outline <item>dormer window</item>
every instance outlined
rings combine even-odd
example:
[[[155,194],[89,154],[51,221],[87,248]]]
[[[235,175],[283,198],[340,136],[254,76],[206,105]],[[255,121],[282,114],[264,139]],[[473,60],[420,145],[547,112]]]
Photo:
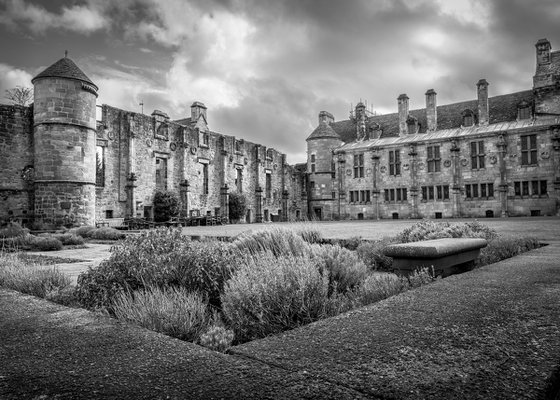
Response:
[[[529,119],[532,117],[532,113],[531,106],[528,102],[524,101],[522,101],[518,106],[518,120],[522,120]]]
[[[464,110],[462,114],[462,126],[464,127],[468,127],[473,126],[475,122],[474,119],[474,113],[469,109],[465,110]]]
[[[412,116],[409,116],[407,119],[407,123],[408,133],[410,134],[414,134],[418,133],[418,127],[419,127],[417,119]]]

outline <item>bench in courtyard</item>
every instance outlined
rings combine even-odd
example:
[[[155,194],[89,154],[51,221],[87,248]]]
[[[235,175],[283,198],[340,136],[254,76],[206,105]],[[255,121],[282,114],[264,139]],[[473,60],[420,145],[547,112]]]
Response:
[[[409,243],[390,245],[384,251],[385,255],[393,258],[393,268],[404,274],[408,275],[418,268],[425,267],[433,267],[436,275],[441,275],[444,277],[471,269],[480,254],[480,249],[487,246],[487,240],[478,238],[443,238]]]
[[[124,218],[107,218],[105,219],[98,219],[95,223],[96,227],[109,227],[117,229],[127,229],[127,225]]]

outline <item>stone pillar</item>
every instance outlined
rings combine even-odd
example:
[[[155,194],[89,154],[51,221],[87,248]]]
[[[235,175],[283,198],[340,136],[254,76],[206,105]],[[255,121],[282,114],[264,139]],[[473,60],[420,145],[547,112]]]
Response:
[[[221,217],[227,221],[229,221],[229,195],[228,191],[229,189],[227,184],[223,184],[225,185],[220,189],[220,197],[221,205],[220,203],[221,213]]]
[[[375,209],[375,216],[378,221],[379,219],[379,194],[380,192],[377,186],[377,179],[379,164],[379,160],[380,156],[375,148],[372,157],[372,195],[374,200],[373,202]]]
[[[410,157],[410,169],[411,181],[410,194],[412,205],[411,218],[415,219],[419,218],[418,205],[418,198],[419,190],[417,180],[417,152],[415,144],[411,144],[410,149],[408,154]]]
[[[498,150],[499,165],[500,177],[499,185],[498,189],[499,193],[501,209],[501,217],[508,217],[508,204],[507,202],[508,188],[506,172],[506,164],[505,159],[507,155],[507,144],[504,133],[501,133],[497,144]]]
[[[452,190],[453,201],[453,205],[452,214],[455,219],[461,217],[461,184],[460,179],[461,175],[460,156],[460,148],[457,144],[455,140],[453,140],[451,147],[452,168],[453,180],[451,188]]]
[[[288,204],[289,194],[288,190],[284,189],[282,193],[282,221],[287,222],[288,220]]]
[[[342,203],[345,202],[346,197],[346,193],[344,187],[345,165],[346,162],[345,157],[345,153],[341,152],[343,153],[338,153],[338,184],[338,219],[340,220],[342,217]]]
[[[138,178],[134,173],[130,173],[127,179],[126,192],[127,190],[127,204],[125,216],[131,218],[135,218],[136,216],[135,188],[137,187],[136,182]]]
[[[256,212],[256,221],[257,223],[261,223],[263,222],[262,201],[262,193],[263,191],[260,185],[256,188],[255,192]]]
[[[180,184],[180,192],[181,206],[181,210],[180,214],[184,217],[189,217],[189,196],[190,186],[189,182],[185,178]]]

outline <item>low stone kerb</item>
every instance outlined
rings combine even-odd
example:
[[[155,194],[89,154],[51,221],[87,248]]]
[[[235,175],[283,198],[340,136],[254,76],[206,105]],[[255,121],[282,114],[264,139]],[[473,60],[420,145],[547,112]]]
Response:
[[[384,253],[387,256],[397,258],[417,258],[428,259],[439,258],[483,248],[487,246],[487,240],[479,238],[444,238],[438,239],[392,245],[385,248]]]

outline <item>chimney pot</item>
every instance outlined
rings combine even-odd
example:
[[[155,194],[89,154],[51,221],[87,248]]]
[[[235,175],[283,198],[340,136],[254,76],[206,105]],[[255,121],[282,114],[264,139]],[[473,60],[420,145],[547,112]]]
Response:
[[[408,129],[407,125],[407,121],[409,110],[409,98],[406,94],[402,94],[397,98],[398,102],[398,106],[399,128],[399,135],[406,135]]]

